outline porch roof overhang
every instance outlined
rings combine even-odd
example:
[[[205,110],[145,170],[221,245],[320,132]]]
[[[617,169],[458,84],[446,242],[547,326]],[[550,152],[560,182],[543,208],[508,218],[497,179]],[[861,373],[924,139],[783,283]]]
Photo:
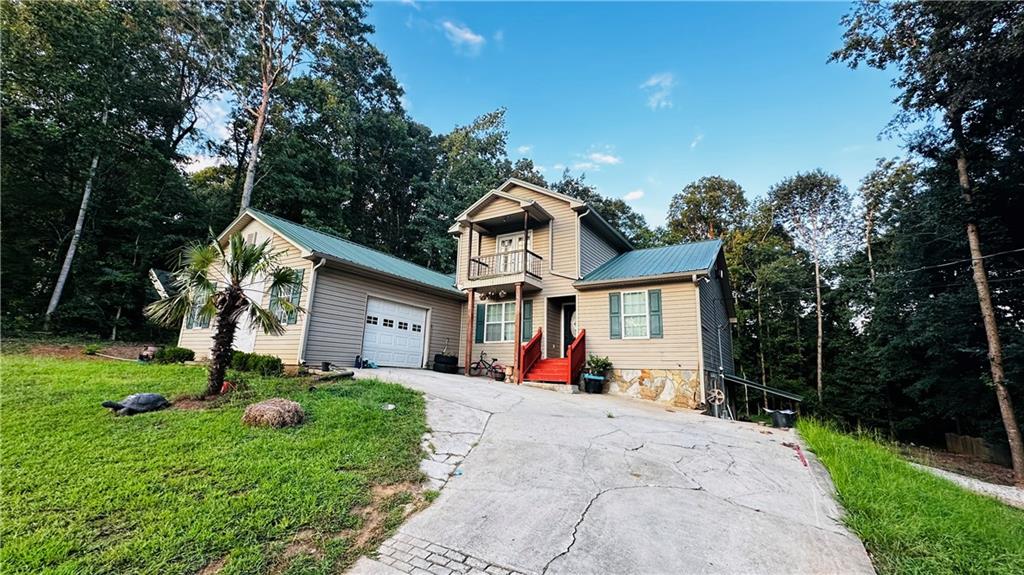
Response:
[[[528,215],[527,222],[531,227],[550,222],[554,217],[535,201],[521,198],[499,191],[495,190],[488,193],[459,216],[455,223],[448,229],[449,233],[459,233],[462,226],[467,226],[481,233],[499,233],[503,231],[511,231],[523,228],[523,214]],[[508,208],[496,214],[483,212],[485,208],[499,201],[507,204]]]

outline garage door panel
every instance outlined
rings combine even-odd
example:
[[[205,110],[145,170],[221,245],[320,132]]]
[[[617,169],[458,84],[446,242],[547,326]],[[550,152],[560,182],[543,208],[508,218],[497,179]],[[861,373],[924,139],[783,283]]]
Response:
[[[409,367],[421,367],[423,363],[423,352],[426,316],[427,309],[376,298],[369,298],[367,303],[366,322],[363,341],[363,357],[382,366]]]

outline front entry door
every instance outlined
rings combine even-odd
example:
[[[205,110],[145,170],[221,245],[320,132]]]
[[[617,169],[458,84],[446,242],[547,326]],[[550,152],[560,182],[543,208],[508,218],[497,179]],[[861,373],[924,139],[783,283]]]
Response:
[[[576,321],[576,303],[571,303],[562,305],[562,357],[566,357],[568,348],[575,338],[578,332]]]

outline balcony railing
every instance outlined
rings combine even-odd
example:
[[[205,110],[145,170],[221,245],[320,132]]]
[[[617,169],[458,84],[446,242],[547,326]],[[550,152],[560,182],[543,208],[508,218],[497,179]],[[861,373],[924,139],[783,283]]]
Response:
[[[543,270],[543,258],[534,252],[525,249],[478,256],[471,258],[469,269],[469,280],[478,280],[498,277],[525,274],[540,280]]]

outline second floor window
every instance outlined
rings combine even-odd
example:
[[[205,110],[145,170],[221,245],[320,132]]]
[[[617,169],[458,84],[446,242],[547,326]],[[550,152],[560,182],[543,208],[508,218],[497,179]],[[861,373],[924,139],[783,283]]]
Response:
[[[514,341],[515,331],[515,302],[504,302],[506,303],[487,304],[485,312],[485,342],[509,342]]]

